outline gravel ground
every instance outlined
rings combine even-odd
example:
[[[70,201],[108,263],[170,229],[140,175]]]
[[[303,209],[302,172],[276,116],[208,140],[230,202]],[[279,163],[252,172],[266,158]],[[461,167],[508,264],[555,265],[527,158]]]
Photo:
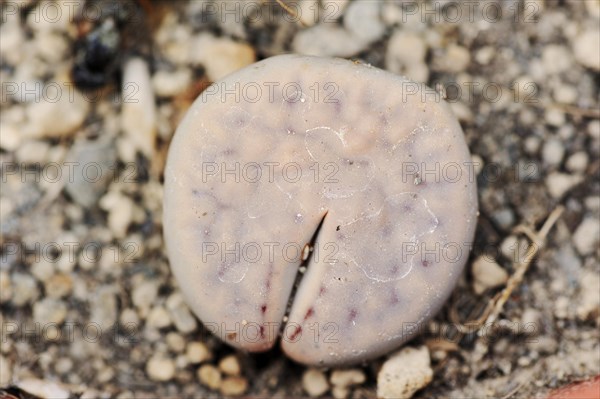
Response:
[[[0,265],[0,386],[16,385],[45,397],[115,397],[122,398],[251,396],[255,397],[326,396],[357,398],[375,397],[387,370],[407,376],[395,388],[413,387],[420,398],[544,397],[550,389],[600,374],[600,106],[600,0],[477,1],[461,3],[450,1],[324,0],[286,1],[288,11],[275,1],[103,1],[9,1],[1,3],[0,78],[2,85],[0,136],[2,183],[0,202],[2,257]],[[389,361],[387,357],[348,369],[311,370],[287,360],[278,349],[259,355],[239,354],[210,335],[188,309],[169,270],[162,239],[162,173],[170,137],[191,101],[211,82],[259,59],[288,52],[337,56],[354,59],[410,77],[444,93],[462,125],[477,167],[480,213],[474,249],[465,274],[445,309],[430,324],[430,330]],[[476,319],[514,273],[528,243],[527,236],[513,231],[520,224],[537,230],[559,206],[565,209],[548,234],[548,240],[492,326],[480,338],[473,329],[458,334],[457,325]]]

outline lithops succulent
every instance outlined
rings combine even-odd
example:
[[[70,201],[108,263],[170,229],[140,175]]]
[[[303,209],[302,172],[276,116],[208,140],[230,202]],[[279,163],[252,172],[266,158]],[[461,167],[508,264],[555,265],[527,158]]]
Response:
[[[360,63],[337,59],[287,55],[269,58],[241,70],[210,86],[193,104],[177,130],[170,148],[165,174],[164,231],[171,267],[190,306],[208,329],[233,346],[250,351],[266,351],[280,339],[285,354],[301,363],[318,365],[348,364],[383,355],[418,333],[419,327],[439,310],[450,293],[466,262],[475,226],[477,210],[476,188],[470,155],[457,120],[435,92],[399,76]]]

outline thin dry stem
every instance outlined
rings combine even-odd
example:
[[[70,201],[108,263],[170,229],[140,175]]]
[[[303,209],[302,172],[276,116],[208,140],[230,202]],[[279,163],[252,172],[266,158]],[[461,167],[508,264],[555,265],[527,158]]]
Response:
[[[275,0],[285,11],[293,17],[298,20],[303,27],[307,27],[306,23],[298,16],[297,12],[286,4],[285,4],[283,0]]]
[[[528,248],[524,256],[515,266],[515,271],[509,278],[505,288],[498,294],[494,300],[494,305],[484,324],[488,325],[492,323],[497,319],[505,304],[512,294],[515,289],[519,286],[523,279],[525,274],[533,260],[541,248],[545,246],[547,236],[549,232],[564,211],[564,206],[559,206],[553,210],[539,232],[536,233],[529,228],[524,226],[519,226],[515,228],[515,232],[525,234],[532,242]]]

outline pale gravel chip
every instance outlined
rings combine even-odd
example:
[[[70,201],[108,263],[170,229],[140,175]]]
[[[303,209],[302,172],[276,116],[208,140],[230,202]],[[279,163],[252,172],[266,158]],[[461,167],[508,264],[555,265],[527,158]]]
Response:
[[[329,389],[329,385],[326,377],[324,373],[320,370],[312,368],[309,368],[304,371],[302,378],[302,382],[303,388],[311,397],[317,397],[322,395],[326,393]]]
[[[377,377],[377,397],[384,399],[406,399],[411,398],[416,391],[426,386],[433,379],[433,371],[430,366],[430,358],[429,351],[425,345],[419,348],[407,347],[398,352],[385,362]]]

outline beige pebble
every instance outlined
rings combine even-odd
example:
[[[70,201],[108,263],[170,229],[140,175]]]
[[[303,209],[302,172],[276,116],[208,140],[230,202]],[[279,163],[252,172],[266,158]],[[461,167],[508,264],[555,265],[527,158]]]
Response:
[[[73,284],[72,279],[69,275],[60,273],[61,274],[55,274],[45,281],[45,291],[47,296],[53,298],[60,298],[68,295],[72,290]]]
[[[123,238],[126,236],[127,230],[132,220],[134,211],[134,202],[127,196],[114,190],[104,195],[100,200],[99,204],[102,209],[108,212],[108,226],[113,234],[117,238]]]
[[[22,127],[23,131],[30,137],[40,138],[44,137],[57,138],[70,135],[76,132],[85,120],[90,109],[90,100],[84,96],[77,90],[69,90],[69,95],[58,92],[53,92],[49,98],[43,97],[29,104],[26,111],[28,118],[28,123]],[[58,79],[54,82],[58,90],[65,90],[70,83]],[[44,93],[51,90],[54,86],[45,86]]]
[[[12,287],[10,279],[10,276],[7,271],[1,269],[0,274],[0,303],[6,302],[10,300],[12,296]]]
[[[171,319],[176,328],[182,333],[189,333],[193,331],[197,328],[197,322],[195,317],[191,313],[188,307],[185,303],[182,294],[177,292],[170,295],[165,304],[167,309],[169,310]]]
[[[329,390],[329,385],[326,377],[324,373],[318,369],[310,368],[304,372],[302,379],[303,389],[312,397],[317,397],[322,395]]]
[[[591,29],[584,31],[576,37],[573,44],[574,48],[575,58],[580,64],[586,67],[597,71],[600,70],[600,29],[596,28],[591,28]]]
[[[582,273],[582,277],[580,279],[580,287],[577,304],[576,312],[579,319],[586,320],[592,317],[600,315],[600,277],[597,272],[587,270]]]
[[[554,302],[554,315],[559,319],[565,319],[569,318],[570,314],[569,307],[570,309],[570,302],[568,297],[564,296],[559,296]]]
[[[137,307],[142,308],[149,307],[154,301],[158,293],[158,284],[154,281],[144,281],[134,287],[132,294],[132,298],[133,304]]]
[[[67,315],[67,308],[64,302],[53,298],[46,298],[33,304],[33,316],[34,320],[42,325],[42,328],[54,323],[59,324],[63,322]]]
[[[479,295],[488,289],[500,286],[508,280],[508,273],[498,264],[487,256],[481,256],[474,261],[472,266],[473,284],[474,291]]]
[[[21,273],[13,273],[11,276],[12,289],[13,293],[12,298],[12,303],[16,306],[20,306],[24,305],[29,302],[33,302],[39,296],[39,292],[36,281],[30,275]]]
[[[411,398],[414,393],[428,384],[432,379],[433,375],[433,371],[430,366],[430,358],[429,351],[425,345],[418,348],[407,347],[398,352],[385,362],[377,377],[377,397],[385,399],[404,399]]]
[[[192,342],[187,345],[186,355],[190,363],[195,364],[201,363],[211,359],[212,355],[210,351],[204,343],[200,342]]]
[[[58,359],[55,363],[54,367],[56,372],[60,374],[65,374],[72,370],[73,366],[73,360],[68,357],[63,357]]]
[[[66,386],[60,383],[52,381],[32,378],[27,378],[18,382],[18,387],[31,395],[43,398],[62,399],[67,399],[71,397],[69,390]]]
[[[236,376],[240,374],[241,368],[238,359],[233,355],[229,355],[220,360],[219,365],[220,370],[224,373],[231,376]]]
[[[174,362],[170,359],[166,358],[161,355],[154,355],[148,362],[146,366],[146,371],[151,379],[155,381],[167,381],[173,378],[175,371],[175,366]]]
[[[11,381],[12,376],[11,374],[12,368],[10,362],[10,360],[3,356],[0,356],[0,386],[8,386]]]
[[[551,126],[557,127],[564,126],[566,119],[564,111],[556,106],[550,106],[546,108],[544,116],[546,123]]]
[[[178,353],[182,352],[185,348],[185,341],[182,335],[178,333],[174,332],[171,332],[167,334],[166,339],[167,344],[172,351]]]
[[[589,160],[588,154],[584,151],[580,151],[573,154],[567,159],[566,166],[567,170],[574,173],[584,173],[587,167]]]
[[[204,32],[197,35],[192,39],[190,57],[193,64],[201,64],[205,67],[208,78],[212,81],[218,80],[254,62],[256,56],[253,48],[246,43],[238,42],[226,37],[216,37],[212,33]]]
[[[35,164],[39,162],[46,160],[50,147],[49,143],[39,140],[28,140],[21,144],[15,152],[15,156],[18,161],[22,163],[29,164]]]
[[[54,264],[48,260],[44,256],[37,262],[32,263],[30,269],[31,273],[38,281],[43,282],[47,281],[54,275],[55,271]]]
[[[335,370],[331,373],[330,380],[331,383],[336,386],[345,387],[357,385],[364,383],[366,379],[365,375],[363,371],[359,369],[349,369],[347,370]]]
[[[232,376],[234,377],[228,377],[223,380],[220,387],[220,390],[223,395],[232,396],[237,396],[241,395],[246,391],[248,387],[248,383],[246,379],[242,377]]]
[[[441,57],[439,61],[441,69],[448,72],[455,73],[461,72],[467,68],[470,62],[470,55],[469,51],[464,47],[456,44],[452,44],[448,46],[445,55]]]
[[[149,67],[145,60],[138,58],[132,58],[125,65],[123,69],[123,81],[122,88],[123,104],[121,112],[121,127],[126,136],[129,138],[136,149],[149,158],[154,154],[156,134],[156,110],[155,99],[150,76]]]
[[[583,181],[583,176],[576,174],[568,174],[557,172],[551,172],[547,177],[545,181],[547,187],[549,192],[554,199],[559,199],[565,194],[572,188],[579,184]]]
[[[153,88],[156,94],[161,97],[171,97],[179,94],[190,87],[192,80],[192,74],[190,69],[180,69],[172,72],[166,71],[157,71],[152,79]]]
[[[159,329],[164,328],[171,325],[171,320],[169,312],[162,306],[156,306],[151,309],[147,316],[146,323],[147,321],[148,326]]]
[[[573,235],[573,242],[579,253],[584,256],[592,254],[598,250],[598,244],[600,241],[600,225],[596,216],[589,216],[584,218],[575,231]]]
[[[12,124],[0,122],[0,131],[2,131],[2,135],[0,135],[0,148],[1,148],[7,151],[14,151],[19,148],[22,140],[22,136],[19,132],[18,127]]]
[[[349,389],[347,387],[341,386],[333,386],[332,391],[332,396],[336,399],[343,399],[347,398],[349,393]]]
[[[213,390],[217,390],[221,385],[221,379],[222,381],[221,373],[218,368],[213,365],[205,364],[198,369],[198,377],[201,383],[209,388]]]

